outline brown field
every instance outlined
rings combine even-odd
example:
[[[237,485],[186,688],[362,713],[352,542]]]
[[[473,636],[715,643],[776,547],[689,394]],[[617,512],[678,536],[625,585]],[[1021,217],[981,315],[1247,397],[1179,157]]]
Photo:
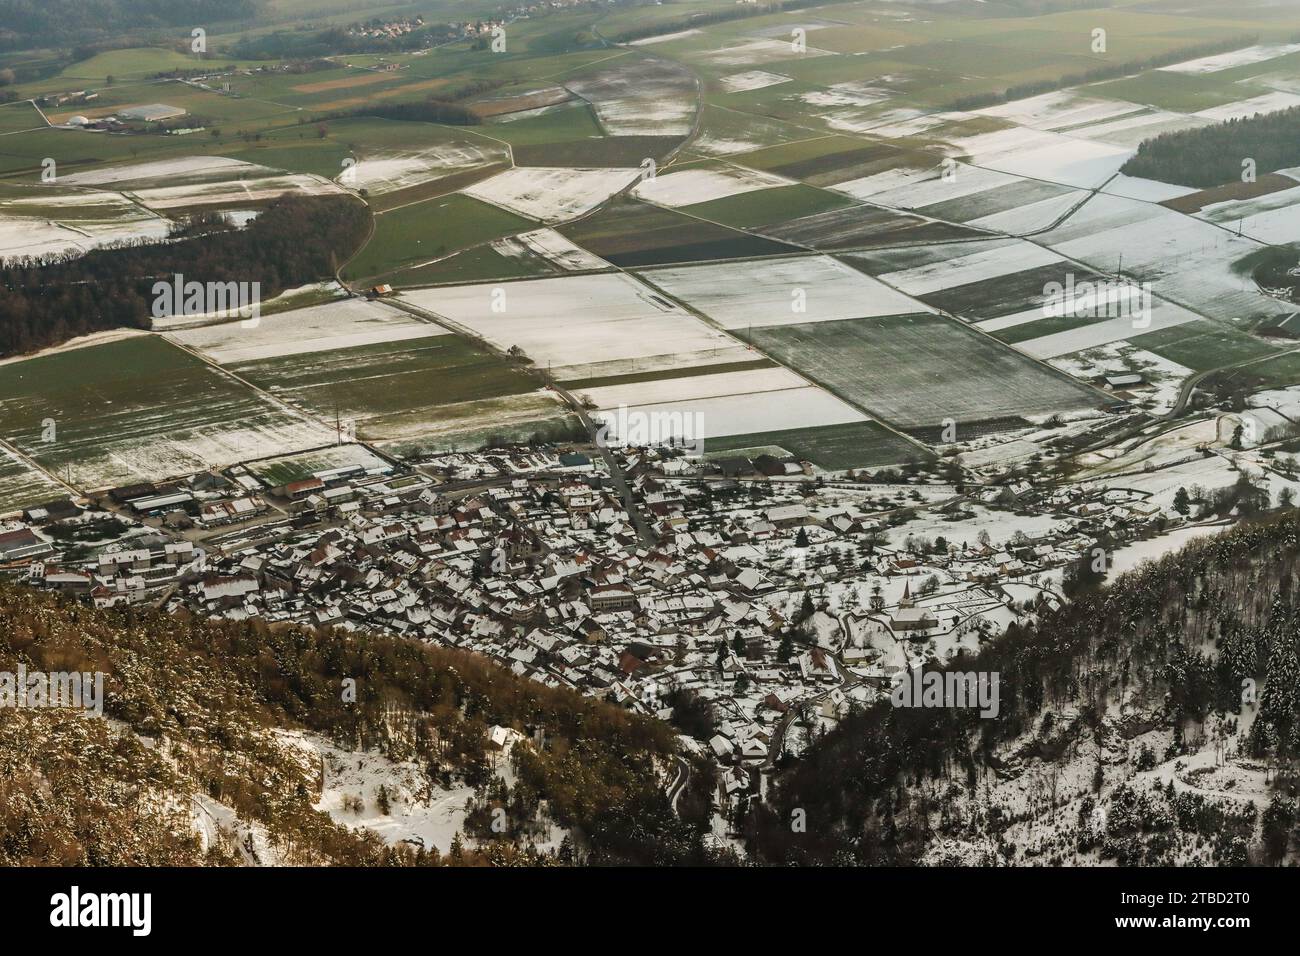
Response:
[[[366,71],[333,80],[298,85],[291,88],[296,92],[307,94],[311,94],[368,85],[389,80],[394,76],[393,72]]]
[[[508,164],[497,163],[463,171],[405,188],[369,197],[367,201],[373,210],[380,212],[411,203],[439,197],[460,190],[509,168]]]
[[[1203,190],[1162,202],[1160,204],[1185,214],[1192,214],[1209,205],[1220,202],[1253,198],[1297,186],[1297,181],[1276,173],[1266,173],[1258,177],[1254,183],[1234,182]]]
[[[571,94],[562,88],[558,87],[539,91],[529,94],[482,101],[470,104],[469,108],[480,117],[491,117],[556,105],[567,101],[572,98]]]
[[[425,80],[378,91],[368,96],[362,97],[351,97],[315,105],[311,108],[317,110],[339,110],[371,103],[377,100],[397,97],[416,92],[440,88],[447,84],[447,79],[440,79]]]

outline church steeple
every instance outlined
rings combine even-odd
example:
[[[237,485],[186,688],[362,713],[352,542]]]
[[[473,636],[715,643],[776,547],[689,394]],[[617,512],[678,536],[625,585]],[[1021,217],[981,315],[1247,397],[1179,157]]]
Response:
[[[900,608],[905,608],[913,606],[913,602],[910,593],[910,582],[905,580],[905,586],[904,591],[899,603]]]

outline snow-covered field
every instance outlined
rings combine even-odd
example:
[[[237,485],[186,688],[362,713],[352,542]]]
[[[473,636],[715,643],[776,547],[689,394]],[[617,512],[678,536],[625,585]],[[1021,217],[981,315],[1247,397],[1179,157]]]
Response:
[[[109,243],[143,239],[155,240],[167,238],[171,225],[168,220],[143,214],[115,221],[59,221],[12,217],[0,213],[0,258],[34,257],[69,253],[77,251],[85,252]]]
[[[756,356],[725,333],[712,328],[625,274],[601,274],[530,280],[496,285],[480,284],[450,288],[412,290],[402,295],[414,304],[469,328],[503,350],[516,345],[537,364],[551,368],[558,380],[751,360]]]
[[[1119,100],[1110,100],[1090,97],[1068,88],[973,111],[975,115],[999,118],[1024,126],[1047,131],[1056,131],[1069,127],[1106,121],[1140,110],[1140,106]]]
[[[1300,94],[1284,91],[1273,91],[1220,106],[1198,111],[1192,115],[1217,122],[1251,117],[1257,113],[1267,113],[1290,108],[1300,104]]]
[[[363,158],[336,177],[342,185],[374,194],[381,194],[401,189],[455,173],[507,161],[509,151],[503,146],[485,141],[445,143],[429,149],[391,151]]]
[[[148,186],[159,182],[190,183],[236,178],[254,170],[263,171],[267,168],[235,159],[211,156],[190,156],[162,160],[102,167],[58,177],[60,185],[93,186],[109,186],[121,190],[129,190],[137,186]]]
[[[752,70],[733,74],[719,78],[718,83],[727,92],[732,93],[752,91],[791,81],[791,77],[776,73],[759,70]]]
[[[1100,142],[1094,142],[1067,135],[1024,127],[953,139],[951,146],[955,154],[968,156],[971,163],[1030,178],[1081,188],[1095,188],[1115,174],[1132,153],[1131,149]]]
[[[1127,316],[1097,321],[1071,329],[1017,342],[1016,347],[1034,358],[1047,359],[1130,339],[1149,333],[1199,320],[1199,316],[1182,307],[1166,302],[1154,301],[1149,316]]]
[[[1239,66],[1262,62],[1300,51],[1300,43],[1257,45],[1187,61],[1160,68],[1162,71],[1193,74],[1209,74]]]
[[[929,307],[828,256],[817,256],[649,270],[643,273],[645,279],[702,312],[729,330],[931,311]]]
[[[808,45],[803,52],[796,52],[793,48],[790,39],[781,40],[762,38],[742,40],[736,45],[702,54],[697,57],[715,66],[737,66],[754,65],[803,57],[826,56],[834,55],[831,51],[821,50]]]
[[[563,271],[586,271],[610,268],[609,263],[575,244],[558,232],[550,228],[537,230],[492,242],[492,248],[502,255],[513,258],[531,255],[537,255]]]
[[[709,438],[866,421],[867,417],[829,393],[813,386],[803,388],[684,401],[643,404],[629,407],[626,412],[682,420],[687,416],[697,416],[703,427],[705,450]],[[613,421],[618,413],[613,409],[593,413],[593,417]]]
[[[589,400],[599,408],[608,409],[622,405],[657,404],[665,402],[692,403],[705,399],[807,388],[807,382],[789,370],[777,367],[659,379],[651,381],[588,388],[576,387],[574,393]]]
[[[1013,240],[995,245],[974,247],[969,253],[882,275],[881,279],[913,296],[926,294],[975,282],[999,277],[1062,261],[1061,256],[1028,241]]]
[[[738,167],[723,167],[715,169],[688,169],[657,176],[639,183],[633,190],[633,194],[644,200],[671,207],[685,206],[780,186],[789,185],[790,181],[770,174]]]
[[[157,481],[304,448],[317,447],[335,442],[335,430],[304,419],[271,412],[268,408],[260,420],[234,420],[228,423],[191,427],[180,421],[172,428],[154,430],[140,439],[126,433],[106,443],[97,453],[90,453],[70,467],[71,482],[79,488],[95,490],[142,481]],[[163,414],[142,418],[138,426],[147,432],[155,428],[155,421],[167,416]]]
[[[284,174],[268,171],[267,175],[224,181],[133,189],[131,194],[148,207],[161,210],[174,209],[198,205],[223,204],[237,202],[270,200],[286,195],[317,196],[339,194],[342,190],[337,184],[318,176],[303,174]]]
[[[236,321],[173,332],[167,338],[201,352],[213,361],[224,365],[442,335],[447,331],[391,307],[362,299],[348,300],[262,316],[254,327],[245,328],[243,322]]]
[[[550,223],[561,222],[587,213],[636,180],[641,174],[640,169],[586,169],[521,167],[508,170],[465,188],[465,194],[539,221]]]
[[[1247,236],[1269,244],[1281,245],[1300,241],[1300,184],[1293,188],[1285,189],[1248,199],[1217,203],[1204,207],[1195,213],[1196,217],[1224,225]]]
[[[142,239],[165,239],[172,225],[169,221],[131,201],[119,193],[95,190],[65,190],[52,187],[31,187],[26,194],[0,201],[0,257],[38,256],[85,251],[110,243]]]
[[[5,448],[0,447],[0,514],[6,514],[61,497],[67,493],[43,473],[31,467]]]
[[[320,176],[288,173],[260,165],[222,157],[191,156],[173,159],[98,168],[59,177],[59,185],[105,187],[125,194],[152,209],[165,210],[203,204],[223,204],[271,199],[287,194],[318,195],[338,194],[343,191],[340,186]]]
[[[1126,275],[1152,283],[1154,293],[1208,315],[1229,318],[1258,314],[1269,315],[1285,311],[1282,304],[1259,293],[1249,278],[1232,271],[1231,264],[1260,248],[1259,243],[1207,222],[1158,205],[1100,193],[1088,201],[1061,225],[1036,238],[1037,242],[1106,273],[1113,272],[1121,256]]]
[[[686,136],[693,126],[697,103],[695,83],[690,73],[677,65],[657,60],[640,60],[569,80],[565,85],[570,91],[591,104],[606,134],[617,136],[649,135],[670,136]]]

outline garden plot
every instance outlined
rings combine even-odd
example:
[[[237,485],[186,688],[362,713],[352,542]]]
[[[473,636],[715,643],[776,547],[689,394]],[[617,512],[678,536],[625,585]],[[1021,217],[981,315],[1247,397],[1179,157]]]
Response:
[[[968,425],[1002,419],[1045,420],[1055,415],[1088,412],[1100,404],[1095,393],[952,320],[931,313],[846,320],[754,329],[754,342],[767,353],[858,406],[899,427],[923,429],[939,426],[946,420]]]
[[[718,81],[719,85],[727,92],[731,93],[748,92],[792,81],[792,77],[760,70],[752,70],[721,77]]]
[[[1046,359],[1133,339],[1139,336],[1197,321],[1200,317],[1187,309],[1167,302],[1155,301],[1148,316],[1141,319],[1142,325],[1137,324],[1139,319],[1128,315],[1117,318],[1081,318],[1077,320],[1083,324],[1064,330],[1029,339],[1017,336],[1016,348],[1035,358]]]
[[[144,334],[80,349],[51,353],[0,366],[0,435],[53,474],[67,475],[72,485],[88,491],[142,481],[155,481],[243,461],[334,443],[335,431],[261,395],[159,337]],[[53,419],[57,429],[57,441],[41,441],[45,421]]]
[[[638,60],[567,81],[566,88],[591,104],[603,129],[611,136],[686,136],[692,131],[697,107],[696,81],[691,73],[678,65],[659,60]]]
[[[262,316],[254,327],[249,328],[242,322],[230,322],[171,333],[168,337],[180,345],[200,352],[216,363],[224,365],[278,358],[449,334],[445,330],[394,308],[362,299],[349,300]]]
[[[796,324],[927,311],[929,307],[828,256],[818,256],[665,269],[647,270],[643,278],[729,329]]]
[[[691,367],[750,361],[757,356],[730,336],[709,326],[635,280],[619,273],[519,281],[498,286],[478,285],[409,291],[402,296],[415,305],[469,329],[501,349],[517,347],[536,364],[550,369],[556,380],[571,380],[654,371],[673,371]]]
[[[541,229],[493,242],[491,247],[500,255],[513,259],[526,259],[537,257],[560,271],[587,271],[611,268],[609,263],[576,245],[559,233],[551,229]]]
[[[394,150],[361,159],[337,178],[345,186],[378,195],[403,189],[457,173],[508,162],[509,152],[504,145],[463,141],[446,143],[433,148],[421,150]]]
[[[1263,62],[1300,51],[1300,43],[1257,45],[1187,61],[1160,68],[1164,72],[1199,74],[1209,74],[1241,66]]]
[[[781,186],[789,185],[791,181],[770,174],[738,167],[686,169],[658,176],[643,181],[633,189],[633,194],[643,200],[675,208]]]
[[[8,514],[52,500],[67,496],[66,490],[38,470],[31,467],[5,448],[0,447],[0,515]]]
[[[466,188],[462,193],[535,220],[551,223],[564,221],[586,214],[635,181],[641,174],[641,170],[612,168],[590,169],[528,167],[510,169]]]

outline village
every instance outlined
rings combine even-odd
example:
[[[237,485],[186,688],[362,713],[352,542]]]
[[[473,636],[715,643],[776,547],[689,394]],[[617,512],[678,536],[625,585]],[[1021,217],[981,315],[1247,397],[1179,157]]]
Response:
[[[1103,573],[1110,550],[1180,525],[1184,515],[1123,489],[965,484],[923,470],[830,478],[793,459],[733,457],[710,461],[687,457],[680,448],[522,447],[437,455],[414,464],[391,460],[362,444],[351,443],[195,475],[184,481],[121,487],[87,499],[52,501],[0,525],[0,568],[30,583],[103,607],[142,605],[197,615],[403,635],[484,654],[520,675],[674,722],[688,748],[716,759],[729,818],[763,791],[767,777],[850,711],[884,697],[912,668],[947,661],[1064,600],[1069,571],[1081,565]]]

